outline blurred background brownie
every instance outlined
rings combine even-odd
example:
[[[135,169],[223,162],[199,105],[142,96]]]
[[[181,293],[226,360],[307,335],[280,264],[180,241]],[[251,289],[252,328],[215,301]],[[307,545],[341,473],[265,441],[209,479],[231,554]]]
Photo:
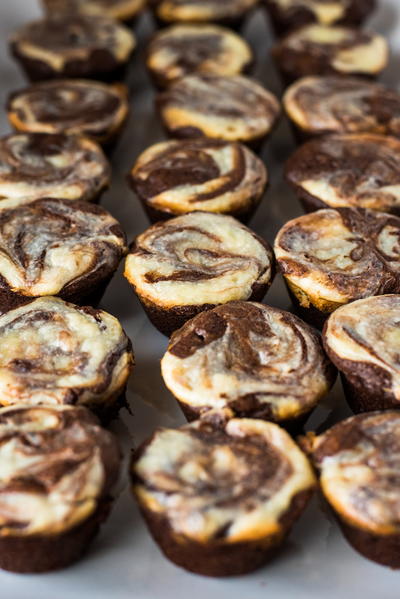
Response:
[[[186,24],[188,25],[176,25],[160,31],[152,39],[147,49],[146,58],[146,65],[156,85],[161,88],[166,87],[174,81],[186,75],[194,73],[210,73],[223,76],[237,75],[248,70],[253,61],[253,53],[247,42],[233,31],[214,25]]]
[[[208,74],[201,75],[189,75],[172,84],[167,90],[157,96],[157,104],[163,124],[170,136],[180,138],[208,137],[249,143],[258,146],[268,135],[275,124],[280,113],[280,105],[276,97],[256,81],[242,76],[225,77]]]
[[[328,76],[324,77],[306,77],[296,82],[286,91],[283,102],[286,113],[302,139],[328,133],[371,133],[400,136],[400,94],[395,91],[377,83],[358,78],[348,77]]]
[[[245,22],[246,18],[250,13],[258,4],[258,0],[166,0],[149,0],[149,4],[152,9],[157,21],[161,24],[182,23],[207,23],[214,22],[237,28],[241,27]]]
[[[400,536],[399,515],[400,493],[399,471],[400,447],[400,411],[390,411],[382,413],[377,412],[355,416],[337,424],[320,436],[311,436],[305,441],[319,475],[322,492],[332,509],[344,535],[353,548],[365,557],[380,564],[396,569],[400,568]]]
[[[81,558],[109,512],[112,504],[112,493],[119,474],[120,454],[117,442],[113,435],[99,426],[96,418],[85,409],[66,406],[24,406],[0,409],[0,567],[10,571],[24,573],[43,572],[65,567]]]
[[[285,82],[290,83],[299,78],[310,75],[357,75],[373,78],[378,76],[386,67],[388,63],[389,53],[388,45],[384,37],[374,33],[346,27],[334,27],[312,24],[292,32],[276,44],[272,50],[272,55],[279,70]]]
[[[54,297],[42,297],[0,315],[0,340],[4,350],[0,355],[0,403],[4,406],[11,405],[68,404],[89,407],[106,421],[115,415],[121,406],[128,378],[133,366],[133,356],[131,344],[117,319],[104,311],[88,307],[79,307]]]
[[[210,576],[228,576],[244,574],[258,568],[274,557],[310,499],[315,487],[315,478],[307,458],[287,433],[275,424],[259,420],[233,419],[224,422],[222,416],[217,414],[212,418],[175,429],[158,429],[134,456],[132,464],[133,491],[151,534],[167,558],[179,566],[195,573]]]
[[[237,417],[256,418],[274,421],[283,426],[302,424],[321,398],[328,392],[336,377],[336,372],[324,353],[319,334],[294,315],[279,309],[251,302],[232,302],[199,314],[172,335],[168,349],[161,362],[163,379],[166,385],[179,402],[185,415],[192,420],[213,409],[229,408]]]
[[[116,80],[122,78],[124,69],[128,62],[136,43],[131,31],[116,21],[102,17],[77,15],[72,14],[65,16],[56,16],[29,23],[15,32],[10,39],[11,52],[21,65],[30,81],[39,81],[47,79],[73,77]]]
[[[365,19],[370,16],[376,6],[376,0],[262,0],[267,10],[272,25],[276,33],[280,35],[309,23],[318,23],[322,25],[332,25],[339,24],[356,26],[362,24]]]
[[[29,202],[17,199],[1,200],[0,205],[0,313],[35,297],[57,295],[68,301],[80,304],[97,304],[127,251],[125,234],[117,220],[103,208],[91,203],[59,199],[39,198]]]
[[[287,161],[285,169],[286,178],[307,212],[321,208],[360,207],[378,211],[389,212],[400,216],[400,140],[393,137],[373,134],[359,134],[341,134],[318,137],[301,146]]]
[[[126,122],[129,112],[129,107],[126,86],[119,84],[108,85],[104,83],[87,80],[77,80],[71,79],[37,83],[28,88],[14,92],[9,97],[7,105],[8,117],[11,124],[17,131],[30,132],[79,134],[86,136],[103,145],[110,147],[118,138]]]
[[[90,16],[102,16],[128,23],[134,22],[136,18],[142,11],[146,4],[146,0],[42,0],[43,5],[48,16],[51,17],[57,15],[78,14]]]
[[[141,201],[150,218],[154,222],[182,214],[199,210],[229,214],[245,222],[249,220],[259,204],[266,188],[268,177],[264,164],[252,151],[242,144],[206,138],[198,139],[162,142],[150,147],[140,155],[130,173],[129,178],[132,187]]]
[[[98,201],[103,191],[108,188],[111,176],[111,168],[100,146],[94,142],[84,137],[60,134],[32,133],[19,133],[0,138],[0,198],[14,198],[29,199],[43,197],[51,197],[74,200]]]
[[[366,298],[343,307],[330,316],[326,324],[324,334],[324,345],[331,359],[341,371],[347,400],[355,413],[360,412],[400,407],[400,295],[382,295],[384,296]]]
[[[152,323],[164,334],[169,335],[198,313],[233,300],[248,300],[261,301],[272,281],[274,273],[273,253],[268,244],[249,229],[230,216],[201,212],[193,212],[152,226],[136,238],[125,262],[125,276],[133,287]]]
[[[320,210],[289,221],[279,231],[275,241],[274,249],[279,268],[282,273],[299,314],[307,321],[320,326],[329,314],[342,305],[369,296],[400,292],[400,248],[398,243],[400,232],[400,218],[388,214],[353,208],[337,208]]]

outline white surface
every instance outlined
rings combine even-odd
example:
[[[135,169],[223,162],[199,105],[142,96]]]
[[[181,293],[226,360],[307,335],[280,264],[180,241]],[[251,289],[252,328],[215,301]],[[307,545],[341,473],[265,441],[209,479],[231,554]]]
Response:
[[[346,542],[337,528],[315,499],[294,530],[288,543],[277,559],[254,574],[238,578],[215,580],[188,574],[169,563],[161,554],[149,536],[130,496],[125,476],[125,488],[117,502],[110,518],[85,559],[66,570],[46,575],[24,576],[0,572],[0,599],[133,599],[205,599],[277,599],[352,598],[359,595],[366,599],[390,599],[399,597],[400,574],[374,564],[359,556]],[[129,387],[129,400],[133,414],[123,413],[123,421],[112,426],[128,448],[139,442],[158,425],[174,426],[184,421],[172,397],[162,384],[159,363],[167,342],[148,322],[128,285],[119,273],[114,280],[104,299],[102,307],[119,317],[131,338],[136,352],[137,365]],[[133,99],[132,117],[117,149],[113,156],[114,180],[112,188],[101,201],[122,223],[130,239],[149,225],[141,209],[125,182],[125,175],[139,152],[164,137],[153,112],[153,98],[140,56],[151,27],[145,18],[130,77]],[[271,174],[271,184],[264,202],[252,224],[253,228],[271,242],[282,223],[301,213],[299,206],[282,181],[282,163],[294,147],[287,125],[284,119],[265,148],[264,157]],[[24,85],[18,66],[8,57],[6,43],[8,34],[17,26],[39,14],[38,0],[2,0],[0,4],[0,103],[3,107],[7,93]],[[381,0],[381,8],[370,25],[389,38],[393,48],[392,62],[383,79],[397,85],[400,65],[400,3],[396,0]],[[256,43],[259,68],[255,73],[271,90],[280,94],[280,86],[268,56],[268,50],[271,40],[263,15],[257,12],[246,30],[246,37]],[[339,384],[311,419],[311,424],[318,424],[327,419],[325,426],[348,413]],[[288,309],[289,301],[281,280],[277,278],[265,301],[276,306]],[[6,134],[10,130],[3,110],[0,115],[0,134]]]

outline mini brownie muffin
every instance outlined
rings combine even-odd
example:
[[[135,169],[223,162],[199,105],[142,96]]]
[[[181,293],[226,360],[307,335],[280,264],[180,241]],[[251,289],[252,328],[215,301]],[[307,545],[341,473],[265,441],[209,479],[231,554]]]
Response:
[[[113,435],[99,426],[96,418],[84,408],[76,408],[68,406],[24,406],[0,408],[0,567],[14,572],[25,573],[43,572],[65,567],[80,558],[108,515],[113,499],[111,494],[118,478],[120,461],[120,451]]]
[[[323,350],[319,334],[295,316],[285,311],[260,304],[245,302],[232,302],[198,315],[173,334],[168,349],[161,362],[163,377],[166,385],[178,400],[186,416],[191,420],[212,409],[230,408],[237,417],[260,418],[277,422],[283,425],[302,424],[321,398],[328,392],[336,377],[336,372],[328,360]]]
[[[393,137],[371,134],[359,134],[339,134],[316,138],[301,146],[286,163],[285,174],[287,180],[300,200],[305,210],[309,212],[317,209],[330,207],[334,208],[351,206],[392,213],[400,216],[400,140]]]
[[[241,26],[250,12],[255,8],[259,0],[153,0],[149,0],[150,7],[153,9],[154,15],[160,24],[183,23],[206,23],[215,22],[237,28]]]
[[[266,7],[275,32],[279,35],[309,23],[318,23],[322,25],[331,25],[340,24],[358,26],[372,13],[376,5],[376,0],[263,0]]]
[[[0,402],[1,406],[28,404],[67,404],[82,405],[93,410],[104,418],[114,415],[124,394],[127,381],[133,366],[133,356],[131,344],[116,318],[101,310],[85,307],[79,307],[54,297],[42,297],[0,315],[0,337],[2,350],[0,354]]]
[[[134,22],[136,18],[146,5],[146,0],[42,0],[45,9],[49,17],[57,15],[61,15],[78,14],[90,16],[102,16],[128,23]]]
[[[137,237],[126,260],[125,276],[132,285],[152,323],[164,334],[169,335],[198,313],[233,300],[246,300],[261,301],[272,281],[274,272],[273,252],[267,243],[246,227],[230,216],[201,212],[193,212],[154,225]]]
[[[120,78],[136,44],[135,39],[130,30],[113,20],[100,17],[77,15],[72,15],[53,17],[29,23],[13,34],[10,41],[10,48],[13,55],[19,62],[30,80],[37,81],[56,78],[79,77],[85,77],[97,79],[116,79]]]
[[[285,81],[289,83],[301,77],[309,75],[361,75],[373,78],[380,74],[387,66],[389,54],[388,44],[383,36],[353,28],[324,26],[317,24],[311,24],[291,33],[274,46],[272,50],[272,55]]]
[[[39,198],[29,202],[23,199],[5,199],[0,202],[0,313],[21,304],[35,297],[57,295],[68,301],[72,301],[81,305],[98,303],[122,258],[127,252],[125,235],[118,221],[104,209],[91,203],[47,198]]]
[[[150,147],[140,155],[130,173],[129,178],[131,184],[153,222],[186,213],[200,210],[233,215],[245,222],[250,219],[260,202],[267,185],[268,176],[264,164],[252,151],[242,144],[206,138],[201,139],[162,142]]]
[[[399,515],[400,493],[399,463],[400,453],[400,414],[397,410],[386,412],[373,412],[352,417],[337,424],[320,436],[309,435],[304,441],[320,476],[320,482],[323,494],[331,507],[344,535],[353,548],[365,557],[380,564],[398,569],[400,568],[400,534]]]
[[[156,34],[149,45],[147,50],[146,65],[157,86],[161,88],[166,87],[175,80],[192,73],[210,73],[223,76],[229,76],[236,75],[248,70],[253,60],[253,52],[245,40],[230,30],[214,25],[175,25]]]
[[[315,478],[307,458],[287,433],[276,424],[254,419],[229,419],[228,415],[218,413],[177,429],[158,429],[134,456],[132,466],[133,491],[152,536],[168,559],[189,571],[208,576],[228,576],[244,574],[258,568],[274,557],[308,502],[315,488]]]
[[[276,122],[280,112],[280,106],[276,97],[255,81],[242,76],[225,77],[209,74],[189,75],[172,84],[169,89],[158,95],[157,104],[165,128],[172,137],[183,138],[191,138],[204,136],[232,141],[241,141],[258,146],[268,135]]]
[[[354,412],[359,412],[400,407],[400,366],[398,358],[400,354],[400,295],[383,295],[378,297],[369,297],[340,308],[327,321],[323,336],[325,348],[331,359],[338,367],[342,373],[347,399]]]
[[[301,316],[307,321],[318,326],[322,324],[328,315],[342,305],[359,299],[382,294],[400,292],[400,249],[398,242],[400,231],[400,218],[392,215],[354,208],[337,208],[320,210],[292,220],[285,224],[278,233],[274,246],[277,262],[296,306]]]
[[[287,115],[293,124],[300,138],[304,138],[329,133],[373,133],[400,137],[400,94],[395,91],[377,83],[358,78],[333,76],[324,77],[306,77],[294,83],[286,92],[283,99],[284,107]]]
[[[88,80],[75,80],[71,79],[38,83],[13,93],[9,97],[7,107],[9,121],[17,131],[28,132],[57,133],[77,134],[86,136],[103,145],[110,146],[118,139],[129,114],[129,107],[126,86],[119,84],[110,85]]]
[[[0,138],[0,198],[21,198],[29,199],[43,197],[52,197],[73,200],[97,201],[105,189],[109,186],[111,175],[111,168],[102,150],[95,142],[83,137],[61,134],[31,133],[20,133]]]

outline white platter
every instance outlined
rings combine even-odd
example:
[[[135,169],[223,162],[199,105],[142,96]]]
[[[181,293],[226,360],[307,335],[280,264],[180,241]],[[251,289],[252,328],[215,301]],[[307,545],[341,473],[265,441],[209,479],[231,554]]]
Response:
[[[149,536],[129,492],[127,476],[125,475],[122,492],[108,521],[85,559],[66,570],[45,575],[23,576],[0,572],[0,599],[185,599],[293,599],[345,599],[359,596],[365,599],[397,599],[400,595],[400,574],[372,563],[359,556],[346,542],[332,520],[323,511],[316,498],[294,530],[286,547],[275,561],[254,574],[238,578],[215,580],[189,574],[170,564],[161,554]],[[128,399],[133,413],[125,411],[113,426],[129,456],[129,448],[138,444],[158,425],[177,426],[184,420],[172,397],[163,385],[159,370],[159,362],[168,342],[149,323],[120,272],[115,278],[101,305],[119,318],[134,343],[137,365],[129,385]],[[122,222],[130,240],[147,227],[148,223],[137,201],[126,185],[125,176],[138,153],[164,136],[153,111],[153,93],[143,66],[142,52],[151,28],[150,19],[144,18],[140,28],[140,46],[135,56],[128,82],[133,91],[132,115],[126,131],[112,157],[114,173],[113,186],[101,202]],[[282,223],[302,212],[282,180],[282,164],[294,147],[287,123],[283,120],[262,153],[271,176],[271,184],[261,207],[250,226],[271,242]],[[40,14],[38,0],[0,0],[0,105],[2,109],[8,92],[24,86],[24,80],[16,64],[8,57],[7,36],[16,27]],[[383,79],[396,87],[400,80],[400,0],[381,0],[381,6],[370,26],[386,35],[392,46],[392,61]],[[246,36],[256,48],[258,66],[255,75],[270,89],[280,95],[281,87],[268,55],[268,49],[272,40],[263,15],[260,11],[254,15],[245,31]],[[307,427],[331,423],[349,414],[338,383],[333,391],[318,410]],[[278,276],[264,301],[273,305],[288,309],[290,301]],[[10,131],[3,108],[0,112],[0,134]]]

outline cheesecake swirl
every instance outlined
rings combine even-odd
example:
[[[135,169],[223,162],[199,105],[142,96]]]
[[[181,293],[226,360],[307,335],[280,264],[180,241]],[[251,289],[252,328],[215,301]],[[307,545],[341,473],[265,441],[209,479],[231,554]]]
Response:
[[[400,534],[400,481],[399,477],[400,459],[400,415],[396,410],[358,415],[341,422],[313,441],[312,453],[314,461],[321,475],[321,484],[324,495],[342,519],[369,532],[382,535]]]
[[[213,25],[176,25],[156,34],[148,46],[146,64],[151,73],[155,78],[158,84],[164,87],[169,85],[173,81],[191,73],[211,73],[224,76],[237,75],[244,71],[252,61],[252,51],[244,39],[228,29]]]
[[[59,534],[77,525],[91,516],[95,511],[100,501],[106,499],[116,479],[120,459],[117,444],[111,433],[99,427],[94,418],[86,409],[56,406],[34,407],[24,406],[0,409],[0,537],[21,537],[39,534]]]
[[[221,426],[199,421],[176,430],[162,429],[156,432],[133,464],[134,491],[141,505],[167,518],[174,532],[187,538],[201,542],[217,539],[232,542],[248,541],[281,531],[280,517],[289,509],[293,497],[305,490],[311,490],[314,485],[314,476],[305,457],[286,432],[271,423],[241,419],[233,419]]]
[[[194,74],[182,78],[170,86],[168,90],[158,95],[157,103],[164,123],[169,132],[176,137],[194,137],[205,136],[224,139],[231,141],[250,141],[262,138],[270,132],[278,117],[280,110],[279,103],[276,97],[258,83],[250,79],[239,75],[230,77],[225,77],[209,74],[198,75]]]
[[[162,373],[166,385],[178,399],[200,414],[211,409],[228,407],[238,415],[279,420],[294,418],[310,410],[329,389],[334,380],[334,371],[324,353],[319,336],[312,328],[290,313],[271,307],[249,302],[233,302],[200,314],[186,324],[172,336],[168,349],[162,360]]]
[[[68,291],[68,286],[77,284],[81,278],[97,273],[104,277],[113,273],[126,252],[125,236],[118,222],[106,210],[95,205],[84,202],[74,202],[73,206],[68,200],[43,198],[28,203],[17,200],[3,200],[0,205],[0,288],[12,290],[28,296],[53,295]]]
[[[235,299],[249,299],[257,285],[269,286],[273,273],[273,258],[269,246],[247,228],[232,217],[204,212],[194,212],[152,226],[137,238],[126,260],[125,275],[140,295],[144,298],[166,307],[209,304],[220,304]]]
[[[154,9],[157,16],[161,19],[168,22],[196,22],[219,21],[228,21],[232,19],[237,19],[245,15],[251,9],[256,6],[258,0],[159,0],[150,0],[150,4]]]
[[[296,125],[305,131],[315,134],[330,132],[346,133],[375,133],[400,137],[400,94],[382,85],[351,77],[331,77],[307,77],[298,81],[287,90],[283,101],[286,112]]]
[[[0,337],[2,349],[0,356],[0,401],[1,405],[24,404],[80,404],[89,406],[105,402],[119,396],[123,389],[132,367],[133,359],[130,343],[116,318],[103,311],[87,307],[81,308],[56,298],[49,297],[36,299],[25,305],[0,315]]]
[[[361,380],[365,380],[365,385],[372,387],[369,380],[370,376],[375,378],[377,383],[382,380],[380,395],[386,394],[391,395],[394,402],[400,401],[400,366],[399,362],[400,348],[400,295],[383,295],[383,296],[367,298],[342,307],[329,318],[324,335],[324,344],[332,360],[341,370],[345,370],[350,377],[360,372]]]
[[[99,82],[72,79],[37,83],[28,88],[11,94],[8,103],[8,111],[11,124],[19,131],[54,133],[64,132],[70,134],[86,135],[100,142],[104,141],[120,128],[128,114],[128,101],[125,87],[121,85],[109,85]]]
[[[328,207],[332,208],[354,206],[378,211],[400,213],[400,141],[393,137],[370,134],[337,134],[311,140],[296,151],[286,164],[286,177],[295,190],[303,190]]]
[[[108,186],[111,174],[110,166],[101,149],[98,145],[89,139],[61,134],[48,134],[32,133],[10,135],[0,139],[0,197],[28,199],[43,197],[52,197],[73,200],[90,200],[94,199]]]
[[[280,229],[275,242],[275,254],[282,273],[289,281],[304,291],[310,298],[325,299],[333,302],[346,303],[355,299],[388,293],[396,293],[400,291],[400,218],[386,214],[352,208],[337,208],[320,210],[290,221]]]
[[[291,29],[300,24],[314,21],[323,25],[333,25],[336,23],[345,23],[359,25],[364,18],[372,11],[375,6],[376,0],[264,0],[267,7],[279,22],[279,24]]]
[[[209,139],[187,140],[163,142],[150,147],[139,157],[131,172],[131,183],[139,197],[153,207],[159,210],[168,211],[172,214],[181,214],[198,210],[204,210],[212,212],[241,212],[255,206],[261,198],[267,184],[267,173],[263,163],[255,154],[241,144]]]
[[[72,13],[83,14],[89,16],[105,16],[109,18],[124,21],[128,21],[133,18],[136,14],[142,10],[146,3],[146,0],[42,0],[43,4],[48,16],[61,15],[68,15]]]

